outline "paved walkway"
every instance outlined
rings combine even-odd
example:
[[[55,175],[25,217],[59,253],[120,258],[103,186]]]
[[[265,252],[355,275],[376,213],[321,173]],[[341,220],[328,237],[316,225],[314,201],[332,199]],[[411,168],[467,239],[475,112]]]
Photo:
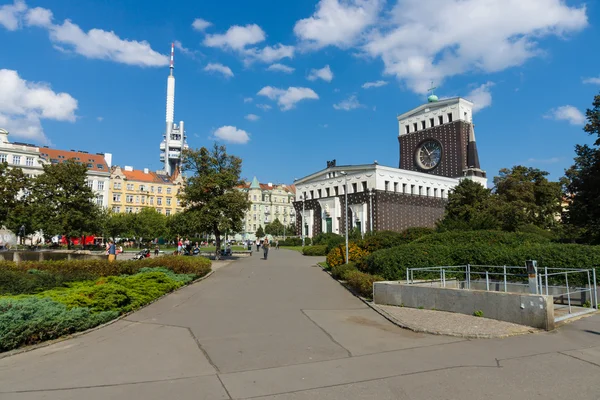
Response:
[[[350,294],[319,268],[311,267],[315,260],[288,250],[272,250],[268,261],[263,261],[257,254],[222,267],[208,279],[183,289],[112,325],[70,340],[0,360],[0,400],[45,399],[242,399],[247,398],[289,400],[314,399],[555,399],[598,399],[600,395],[600,318],[595,316],[567,325],[555,332],[498,339],[470,340],[416,333],[396,327]]]

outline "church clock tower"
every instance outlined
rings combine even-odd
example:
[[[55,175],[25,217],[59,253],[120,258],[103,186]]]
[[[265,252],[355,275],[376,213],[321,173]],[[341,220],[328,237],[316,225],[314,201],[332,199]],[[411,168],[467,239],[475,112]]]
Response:
[[[400,157],[399,168],[458,179],[463,177],[477,181],[485,187],[487,183],[486,174],[480,167],[472,117],[472,111],[473,103],[459,97],[439,101],[436,95],[432,93],[428,98],[428,103],[420,106],[397,117],[399,124],[399,133]]]

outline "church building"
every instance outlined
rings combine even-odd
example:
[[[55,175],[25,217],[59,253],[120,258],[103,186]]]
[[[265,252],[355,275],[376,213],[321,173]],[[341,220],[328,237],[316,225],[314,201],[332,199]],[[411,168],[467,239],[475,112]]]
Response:
[[[358,228],[362,233],[385,230],[401,231],[410,227],[434,227],[436,222],[443,217],[449,192],[463,179],[472,179],[487,188],[487,174],[481,169],[478,155],[472,118],[473,103],[459,97],[441,100],[432,94],[426,103],[397,117],[399,128],[398,138],[400,159],[398,168],[372,164],[338,166],[335,160],[327,162],[327,168],[295,181],[296,195],[294,206],[298,217],[296,221],[297,233],[312,237],[320,233],[331,233],[344,234],[346,219],[344,213],[347,197],[348,207],[347,219],[350,229]]]

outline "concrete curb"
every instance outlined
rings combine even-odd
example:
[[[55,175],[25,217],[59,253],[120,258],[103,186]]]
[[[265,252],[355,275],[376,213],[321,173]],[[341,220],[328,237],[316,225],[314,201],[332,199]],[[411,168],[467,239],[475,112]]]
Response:
[[[481,335],[466,334],[455,332],[444,332],[434,331],[410,324],[400,320],[381,309],[371,301],[363,297],[356,293],[347,285],[344,282],[333,277],[331,273],[318,264],[313,265],[319,267],[334,280],[369,307],[391,323],[401,328],[410,330],[419,333],[423,333],[463,338],[468,339],[483,339],[504,338],[533,333],[538,333],[540,332],[532,328],[532,330],[525,332],[521,332],[499,335],[479,334]]]
[[[193,281],[171,292],[166,293],[143,306],[137,309],[121,315],[114,319],[105,323],[84,331],[78,332],[55,339],[24,347],[2,353],[0,353],[0,360],[6,358],[49,346],[58,343],[84,335],[115,323],[127,317],[132,314],[145,308],[169,295],[206,279],[212,275],[215,271],[211,270],[208,274]]]

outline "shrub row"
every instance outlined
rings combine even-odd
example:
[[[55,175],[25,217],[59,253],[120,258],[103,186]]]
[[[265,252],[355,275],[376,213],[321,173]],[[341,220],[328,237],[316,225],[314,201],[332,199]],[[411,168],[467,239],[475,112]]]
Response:
[[[289,237],[284,240],[279,241],[280,246],[302,246],[302,238],[300,237]],[[311,239],[307,237],[305,237],[305,245],[311,245],[312,243]]]
[[[363,272],[357,271],[348,271],[345,275],[345,279],[348,285],[361,296],[367,298],[372,298],[373,287],[373,283],[378,281],[382,281],[384,280],[381,276],[368,274]]]
[[[302,250],[303,255],[310,256],[326,256],[327,254],[327,246],[325,245],[313,245],[311,246],[305,246]]]
[[[353,271],[357,271],[357,267],[356,267],[355,263],[350,263],[346,264],[342,264],[331,268],[331,272],[332,276],[336,279],[346,280],[346,274],[349,272]]]
[[[142,268],[139,273],[128,276],[116,276],[102,277],[96,280],[71,283],[66,287],[49,290],[33,295],[23,295],[0,298],[0,351],[5,351],[21,346],[59,337],[63,335],[91,328],[115,318],[120,314],[136,309],[169,292],[191,281],[196,276],[192,274],[176,274],[166,268]]]
[[[95,279],[105,276],[132,275],[145,268],[152,268],[163,267],[176,274],[188,274],[198,277],[206,275],[211,269],[211,263],[209,259],[200,257],[164,256],[136,261],[132,260],[118,261],[110,263],[106,260],[73,260],[26,262],[17,264],[13,262],[4,261],[0,262],[0,294],[16,294],[35,293],[57,287],[63,286],[72,282]]]
[[[413,243],[454,245],[475,244],[483,244],[491,246],[500,245],[509,245],[514,246],[532,244],[546,244],[550,243],[550,238],[534,233],[514,232],[510,232],[487,230],[480,230],[478,231],[449,231],[423,236],[413,241]]]

